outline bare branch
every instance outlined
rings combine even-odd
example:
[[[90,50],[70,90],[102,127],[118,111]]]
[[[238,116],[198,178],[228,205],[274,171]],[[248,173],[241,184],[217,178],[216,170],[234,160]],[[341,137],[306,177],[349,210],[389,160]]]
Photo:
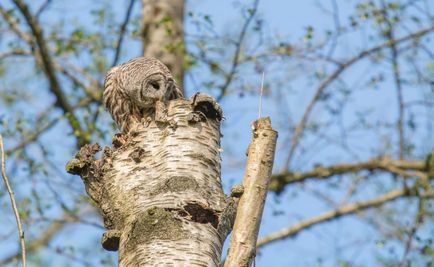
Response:
[[[236,49],[234,55],[230,72],[226,75],[226,79],[224,84],[221,86],[221,90],[220,94],[217,98],[217,101],[220,101],[226,93],[228,88],[232,81],[234,77],[239,63],[239,59],[244,38],[246,34],[247,30],[257,11],[259,0],[255,0],[252,8],[250,9],[249,10],[249,14],[242,28],[238,39],[236,43]]]
[[[398,122],[399,150],[399,154],[400,160],[404,158],[405,143],[404,122],[404,106],[403,91],[400,72],[398,57],[398,52],[395,43],[390,46],[392,53],[392,65],[394,80],[397,92],[398,112]],[[392,34],[389,38],[393,38]]]
[[[17,49],[13,49],[15,50],[0,53],[0,60],[4,59],[11,56],[22,56],[29,55],[29,53],[25,52],[27,51]]]
[[[53,0],[45,0],[45,2],[40,6],[35,15],[36,18],[38,19],[43,12],[48,8],[52,1]]]
[[[8,178],[6,174],[5,159],[5,155],[3,143],[3,138],[1,134],[0,135],[0,139],[1,161],[1,170],[3,179],[7,190],[11,201],[11,205],[14,213],[18,229],[21,251],[22,266],[25,267],[26,265],[26,250],[24,234],[20,217],[19,212],[17,207],[13,190],[11,186]]]
[[[54,126],[60,119],[62,117],[59,117],[52,120],[43,126],[36,129],[23,140],[18,144],[12,148],[8,149],[5,153],[9,155],[15,151],[23,148],[30,143],[33,142],[43,133]]]
[[[74,223],[78,222],[87,225],[95,227],[101,230],[102,226],[89,221],[87,221],[82,219],[83,217],[87,217],[89,212],[93,213],[94,209],[93,208],[85,210],[83,214],[77,214],[72,211],[76,210],[79,206],[81,202],[76,202],[76,205],[71,209],[64,209],[63,215],[57,219],[41,218],[45,221],[49,220],[51,223],[39,237],[29,241],[27,247],[27,251],[28,253],[37,251],[38,249],[46,247],[50,240],[63,229],[64,226],[69,223]],[[17,260],[20,254],[21,253],[17,252],[3,259],[0,259],[0,266],[3,266],[7,264]]]
[[[325,89],[334,81],[346,70],[351,66],[361,60],[374,53],[387,47],[401,43],[410,40],[416,39],[430,33],[434,30],[434,26],[421,30],[400,38],[396,39],[389,40],[379,45],[365,50],[361,52],[344,63],[339,66],[333,73],[318,86],[313,97],[307,106],[300,121],[297,125],[292,136],[290,150],[283,169],[288,168],[291,162],[293,155],[298,144],[300,138],[308,120],[313,108]]]
[[[64,112],[68,120],[70,125],[73,129],[74,133],[77,137],[77,145],[81,146],[88,142],[87,138],[83,131],[77,118],[74,114],[74,111],[63,91],[57,78],[55,68],[45,41],[43,35],[42,29],[34,16],[30,12],[28,6],[21,0],[12,0],[25,19],[35,39],[39,54],[42,67],[50,85],[50,89],[56,97],[56,105],[60,107]],[[31,44],[32,40],[26,40]]]
[[[78,86],[82,88],[85,94],[94,101],[100,103],[102,98],[102,94],[98,92],[101,91],[102,93],[102,88],[101,90],[97,90],[96,88],[87,85],[83,82],[70,71],[71,67],[75,72],[79,72],[80,70],[75,69],[71,66],[69,65],[65,67],[58,63],[54,62],[54,65],[57,70],[63,74],[73,83]],[[90,80],[91,84],[98,84],[99,86],[98,82],[93,79],[89,77],[86,77]]]
[[[0,5],[0,13],[7,23],[11,29],[16,35],[27,43],[29,44],[29,46],[33,47],[33,44],[32,37],[25,32],[22,31],[19,26],[16,20],[14,20],[10,14]]]
[[[400,69],[398,57],[398,50],[395,42],[390,42],[392,69],[393,77],[397,93],[398,115],[398,123],[397,127],[398,131],[398,136],[399,158],[403,160],[404,154],[405,145],[404,122],[404,106],[403,91],[401,79]],[[383,0],[381,1],[382,9],[382,13],[384,17],[384,20],[387,25],[387,29],[384,30],[386,38],[390,41],[394,40],[395,38],[394,26],[389,17],[388,10],[386,4]]]
[[[263,209],[265,202],[268,184],[270,179],[274,158],[277,135],[277,132],[272,129],[269,117],[257,119],[254,123],[253,138],[248,150],[248,158],[243,182],[244,192],[240,199],[231,239],[227,258],[225,262],[224,266],[229,267],[239,267],[237,266],[247,267],[251,265],[255,258],[256,245]]]
[[[413,239],[416,233],[419,226],[423,223],[423,219],[425,214],[425,199],[421,198],[420,198],[418,202],[418,209],[415,217],[414,220],[413,227],[412,225],[408,238],[406,243],[405,241],[405,249],[401,260],[398,266],[399,267],[403,267],[406,261],[408,255],[410,251]]]
[[[260,239],[257,244],[257,247],[261,247],[270,243],[287,238],[292,237],[304,230],[308,229],[315,225],[349,215],[371,208],[378,207],[384,204],[403,197],[411,197],[418,196],[417,192],[405,190],[406,189],[397,189],[399,190],[394,190],[375,198],[350,204],[343,205],[336,209],[297,223],[287,228],[268,235]],[[419,194],[419,197],[428,198],[434,197],[434,190],[430,190]]]
[[[83,70],[65,62],[62,62],[62,65],[56,62],[52,62],[56,70],[64,75],[75,85],[81,88],[87,96],[91,98],[94,102],[101,103],[102,94],[99,89],[102,85],[95,79],[89,75],[87,75]],[[11,51],[0,53],[0,60],[11,56],[30,56],[34,54],[34,52],[18,49],[16,49]],[[88,79],[91,84],[96,86],[94,87],[87,85],[75,75],[74,76],[73,72],[77,72],[85,77],[85,79]],[[0,13],[3,11],[0,7]]]
[[[125,17],[120,29],[120,30],[116,46],[115,47],[115,55],[111,66],[113,67],[113,66],[117,65],[119,58],[123,40],[126,30],[126,28],[130,19],[131,15],[131,12],[135,2],[135,0],[130,0]]]
[[[364,170],[372,171],[375,170],[382,170],[401,175],[408,176],[410,175],[422,178],[421,175],[426,176],[424,172],[426,167],[425,165],[425,161],[421,160],[394,160],[388,157],[379,157],[356,163],[342,163],[326,167],[320,166],[316,166],[311,170],[304,172],[285,172],[271,176],[272,178],[269,189],[280,193],[286,185],[297,182],[301,182],[310,179],[325,179],[335,175],[340,175],[352,172],[356,172]],[[413,172],[405,172],[405,170],[411,171]]]
[[[56,123],[65,118],[65,116],[60,116],[55,118],[43,125],[39,127],[36,127],[36,129],[26,137],[22,138],[23,139],[20,143],[13,147],[5,151],[5,155],[9,155],[15,151],[23,148],[30,143],[31,143],[37,140],[41,134],[42,134],[56,125]],[[85,98],[74,106],[74,109],[83,107],[88,105],[92,102],[97,100],[94,99],[89,97],[90,98]],[[37,117],[36,121],[39,121],[44,118],[49,111],[53,108],[48,108],[48,109],[40,113]],[[96,120],[97,119],[94,119],[94,124]],[[95,115],[96,117],[97,115],[98,111]]]
[[[28,252],[32,252],[37,250],[40,248],[45,246],[67,223],[76,221],[76,218],[72,216],[68,213],[65,213],[61,219],[53,221],[53,222],[38,238],[31,240],[28,244],[27,248]],[[0,261],[0,266],[5,265],[15,260],[19,257],[19,253],[14,254],[9,256],[1,260]]]

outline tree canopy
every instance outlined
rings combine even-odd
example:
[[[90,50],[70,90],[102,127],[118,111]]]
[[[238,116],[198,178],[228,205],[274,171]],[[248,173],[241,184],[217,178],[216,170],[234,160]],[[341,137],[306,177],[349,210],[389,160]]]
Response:
[[[104,78],[109,68],[134,57],[146,55],[163,59],[175,74],[188,97],[198,91],[209,93],[221,103],[226,120],[222,123],[223,143],[222,180],[226,190],[242,179],[246,150],[250,136],[250,123],[258,117],[260,77],[265,73],[262,114],[270,116],[279,136],[273,173],[259,238],[256,266],[431,266],[434,262],[433,232],[434,122],[434,3],[429,0],[418,0],[242,1],[171,1],[124,0],[120,1],[43,1],[7,0],[0,3],[0,130],[5,144],[6,170],[14,192],[25,233],[29,266],[115,266],[115,255],[104,251],[98,243],[104,228],[92,202],[86,195],[80,180],[64,171],[65,164],[83,144],[98,142],[107,146],[117,130],[112,120],[101,104]],[[20,253],[15,222],[7,193],[3,188],[0,192],[0,266],[16,266]]]

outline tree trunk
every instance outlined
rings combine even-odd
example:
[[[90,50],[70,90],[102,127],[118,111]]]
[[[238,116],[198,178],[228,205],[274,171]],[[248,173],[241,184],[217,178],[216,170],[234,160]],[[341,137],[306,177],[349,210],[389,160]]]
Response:
[[[144,56],[157,58],[165,64],[169,68],[180,86],[183,87],[184,65],[184,54],[185,48],[183,30],[184,0],[142,0],[142,31],[143,53]]]
[[[105,226],[109,231],[104,234],[102,241],[103,247],[109,250],[119,250],[119,266],[219,266],[222,245],[232,227],[235,213],[236,199],[225,195],[222,190],[220,176],[220,120],[222,116],[220,106],[210,97],[203,94],[197,94],[189,100],[175,100],[170,102],[167,108],[158,104],[156,114],[153,118],[145,118],[133,127],[128,135],[116,134],[113,139],[113,148],[105,148],[101,159],[95,161],[94,154],[101,149],[98,144],[84,146],[67,167],[68,172],[80,175],[85,183],[87,193],[95,201],[103,216]]]

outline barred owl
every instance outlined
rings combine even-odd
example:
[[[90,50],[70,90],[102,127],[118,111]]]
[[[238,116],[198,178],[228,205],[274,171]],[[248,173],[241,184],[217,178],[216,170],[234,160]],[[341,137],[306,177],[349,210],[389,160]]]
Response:
[[[149,116],[154,112],[156,101],[161,101],[165,102],[174,99],[183,97],[182,92],[176,84],[169,69],[163,63],[156,59],[143,57],[138,57],[110,69],[106,76],[103,97],[103,102],[106,108],[111,114],[116,123],[121,129],[123,133],[128,133],[131,125],[134,121],[139,121],[143,117]]]

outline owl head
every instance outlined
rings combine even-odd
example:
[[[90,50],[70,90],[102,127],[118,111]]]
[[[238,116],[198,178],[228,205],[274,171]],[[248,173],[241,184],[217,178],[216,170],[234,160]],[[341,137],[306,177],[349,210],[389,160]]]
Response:
[[[128,61],[115,67],[111,68],[107,74],[104,85],[103,103],[123,132],[128,132],[132,123],[152,113],[157,101],[166,102],[173,99],[182,98],[183,96],[182,92],[176,84],[170,71],[163,63],[156,59],[143,57],[139,57]]]
[[[140,108],[149,108],[154,106],[157,101],[167,101],[173,99],[182,97],[182,94],[171,74],[170,70],[161,62],[159,60],[151,58],[139,57],[123,64],[132,68],[133,75],[129,77],[133,78],[132,83],[128,82],[125,86],[131,86],[134,88],[125,88],[127,93],[132,101]]]

